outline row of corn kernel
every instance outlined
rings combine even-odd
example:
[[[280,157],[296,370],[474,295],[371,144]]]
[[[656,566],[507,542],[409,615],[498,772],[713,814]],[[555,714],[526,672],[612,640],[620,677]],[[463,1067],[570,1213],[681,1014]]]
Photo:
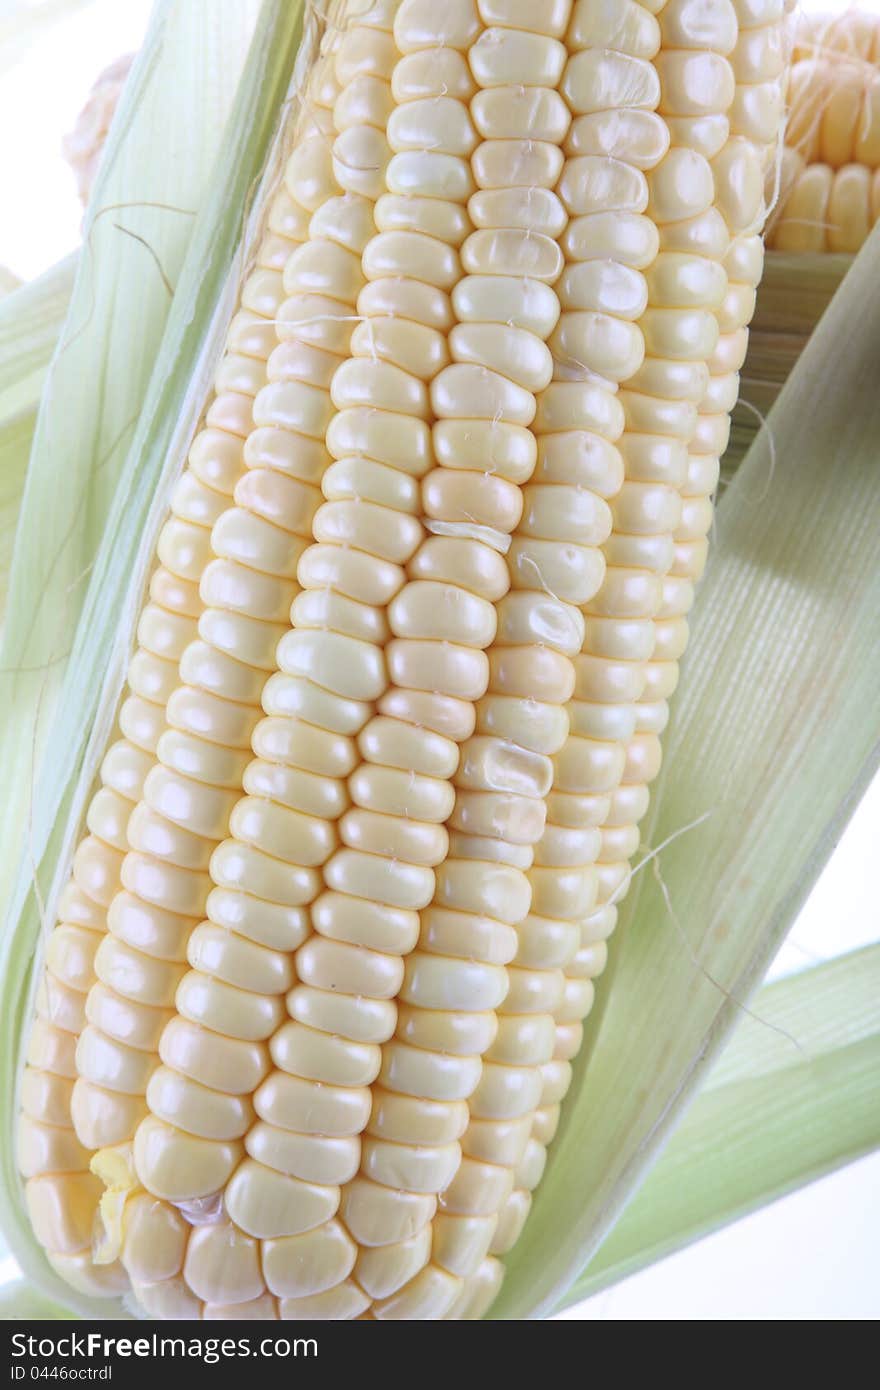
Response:
[[[410,559],[406,580],[389,607],[388,685],[369,744],[364,740],[362,769],[379,778],[349,882],[379,900],[388,925],[406,909],[409,957],[419,938],[420,913],[432,900],[450,846],[444,823],[452,807],[451,777],[459,763],[458,746],[474,727],[473,703],[486,685],[486,648],[495,635],[493,602],[502,565],[481,543],[428,534]],[[381,305],[442,336],[442,347],[421,358],[392,343],[387,328],[378,354],[411,370],[420,364],[427,418],[431,419],[434,386],[449,364],[450,291],[462,276],[459,249],[471,226],[464,206],[472,188],[468,159],[475,137],[460,96],[468,71],[461,51],[472,43],[478,29],[472,6],[452,5],[445,10],[404,2],[394,23],[398,57],[392,80],[396,106],[387,134],[393,154],[386,180],[394,208],[394,225],[382,230],[364,254],[367,273],[383,286]],[[407,980],[415,993],[438,988],[428,971],[414,978],[410,961],[400,961],[397,1016],[382,1043],[378,1084],[362,1147],[361,1174],[342,1188],[342,1218],[360,1246],[354,1277],[369,1298],[383,1300],[425,1263],[430,1249],[429,1220],[436,1204],[435,1193],[448,1183],[458,1162],[459,1090],[472,1083],[472,1062],[432,1055],[430,1038],[419,1033],[417,1010],[407,1006]],[[449,518],[448,477],[435,466],[435,444],[429,434],[419,509],[427,521]],[[379,948],[388,929],[377,917],[362,945]],[[385,778],[402,779],[401,794],[389,802],[380,791]],[[449,1003],[455,999],[457,963],[450,962]],[[420,874],[419,895],[406,894],[406,879]],[[434,1147],[419,1149],[428,1119]]]
[[[638,841],[637,824],[647,805],[647,784],[659,766],[659,737],[667,718],[667,700],[677,681],[677,661],[687,639],[685,616],[693,599],[693,582],[703,570],[711,511],[709,499],[717,480],[718,454],[726,444],[727,414],[736,396],[736,378],[730,375],[729,359],[741,347],[743,328],[753,309],[753,296],[738,289],[746,250],[732,260],[736,232],[755,224],[761,213],[761,176],[764,151],[737,131],[737,124],[761,126],[761,110],[778,108],[780,101],[782,3],[758,6],[750,2],[737,6],[715,5],[716,81],[708,85],[717,97],[727,88],[730,138],[724,134],[724,97],[715,109],[694,109],[684,88],[664,85],[661,111],[669,110],[676,120],[670,127],[674,151],[687,141],[701,159],[712,163],[701,206],[689,207],[690,221],[659,216],[661,253],[648,275],[651,301],[670,306],[683,325],[695,311],[702,316],[704,344],[697,360],[709,366],[694,373],[679,414],[677,459],[667,480],[680,495],[680,520],[672,531],[671,563],[660,567],[661,603],[655,614],[653,651],[644,668],[644,687],[635,704],[635,739],[628,745],[626,765],[603,832],[603,857],[630,856]],[[687,33],[685,11],[670,3],[659,16],[672,66],[676,45],[698,47],[697,35]],[[586,923],[584,974],[601,967],[604,951],[595,952],[590,922]],[[770,84],[762,103],[737,103],[737,92],[743,84],[753,94],[761,84]],[[628,476],[639,477],[636,454],[627,435],[623,443]],[[630,388],[645,389],[646,374],[656,368],[649,360]],[[729,55],[735,86],[725,81],[725,54]],[[693,282],[703,279],[703,298],[691,297]],[[662,435],[665,427],[657,413],[652,428]],[[767,14],[766,33],[754,33],[763,17]],[[662,412],[666,429],[671,422],[668,404]]]
[[[791,68],[789,90],[790,117],[786,132],[786,144],[801,155],[807,163],[821,162],[835,169],[851,163],[859,164],[873,170],[880,166],[880,71],[877,67],[831,58],[817,61],[810,60],[797,63]]]
[[[470,114],[482,140],[473,147],[469,163],[477,190],[468,203],[475,229],[461,248],[465,275],[452,298],[457,322],[448,339],[454,364],[438,377],[433,388],[438,485],[425,498],[427,513],[462,532],[485,526],[494,535],[513,535],[495,609],[496,637],[477,710],[476,732],[462,745],[449,857],[438,871],[436,900],[423,916],[419,948],[407,963],[398,1040],[413,1046],[413,1081],[426,1073],[432,1054],[459,1058],[466,1079],[454,1099],[493,1110],[510,1104],[503,1077],[480,1059],[497,1037],[499,1008],[509,982],[503,967],[515,946],[511,928],[528,910],[527,869],[541,825],[551,765],[522,727],[521,701],[530,699],[536,725],[557,724],[573,682],[568,658],[540,646],[527,612],[534,579],[525,557],[542,543],[525,483],[536,461],[532,427],[537,393],[548,383],[553,364],[544,342],[558,320],[558,301],[541,276],[541,259],[554,279],[558,253],[531,218],[531,200],[551,196],[561,162],[557,85],[565,62],[565,48],[532,17],[528,32],[501,26],[509,6],[483,3],[478,8],[486,27],[479,36],[460,33],[476,88]],[[493,1200],[494,1172],[456,1146],[457,1168],[442,1189],[442,1211],[421,1243],[421,1269],[390,1292],[372,1311],[380,1318],[441,1317],[459,1296],[462,1275],[471,1271],[489,1243],[480,1209]],[[515,802],[516,833],[505,841],[498,837],[499,798]],[[431,1135],[421,1134],[417,1151],[431,1155]]]
[[[513,859],[528,875],[545,822],[545,799],[552,775],[551,755],[560,747],[569,729],[565,708],[575,682],[571,658],[579,650],[582,628],[578,604],[594,589],[601,561],[595,544],[602,539],[603,520],[563,475],[530,479],[523,492],[523,513],[507,557],[512,591],[499,608],[499,635],[487,700],[481,704],[478,729],[493,750],[493,776],[475,804],[472,792],[459,793],[456,815],[483,836],[482,858]],[[474,67],[480,89],[471,106],[491,147],[513,140],[514,186],[508,199],[515,226],[493,244],[508,254],[484,256],[479,271],[498,300],[497,317],[503,321],[506,301],[514,328],[508,332],[509,352],[537,313],[544,337],[552,343],[560,322],[560,300],[554,288],[563,267],[558,242],[568,217],[557,191],[570,115],[561,91],[568,56],[562,43],[572,6],[566,2],[550,4],[539,18],[519,4],[495,0],[480,10],[492,26],[481,41],[497,61]],[[509,1164],[520,1153],[525,1117],[533,1108],[542,1084],[538,1064],[552,1038],[552,1019],[529,994],[530,981],[518,966],[524,918],[515,923],[515,957],[508,971],[509,991],[498,1009],[497,1030],[485,1057],[480,1082],[469,1102],[469,1124],[461,1140],[464,1157],[457,1179],[441,1197],[441,1211],[434,1224],[434,1262],[464,1280],[445,1316],[458,1316],[494,1235],[497,1210],[510,1190]],[[539,384],[531,450],[540,471],[541,437],[553,429],[552,356],[548,352]],[[536,170],[533,149],[542,154]]]
[[[655,111],[660,92],[652,62],[661,42],[656,22],[647,10],[631,4],[615,15],[577,4],[568,31],[569,58],[562,89],[573,118],[558,192],[571,220],[563,238],[567,263],[558,287],[564,311],[551,343],[555,356],[555,381],[541,401],[545,428],[539,436],[539,471],[546,478],[573,476],[569,511],[579,524],[566,539],[579,535],[608,547],[612,519],[607,503],[620,489],[624,470],[616,444],[624,429],[624,415],[615,396],[619,382],[636,372],[644,355],[643,335],[634,322],[644,309],[647,288],[638,266],[654,253],[641,216],[648,199],[645,175],[665,154],[669,137]],[[589,1006],[592,989],[568,972],[580,944],[579,924],[595,904],[599,881],[595,796],[584,795],[584,777],[595,780],[594,729],[583,650],[593,608],[610,580],[600,554],[586,591],[569,595],[576,605],[579,628],[574,699],[568,705],[570,729],[554,760],[554,790],[548,801],[547,822],[530,875],[532,908],[521,928],[515,965],[521,988],[503,1005],[509,1028],[529,1037],[538,1087],[515,1117],[519,1127],[484,1155],[507,1173],[507,1190],[494,1208],[497,1224],[490,1246],[494,1252],[506,1252],[518,1235],[528,1210],[528,1192],[539,1182],[554,1122],[547,1124],[568,1081],[570,1050],[560,1044],[563,1032],[579,1041],[579,1019]],[[478,1115],[472,1123],[476,1143],[484,1139]]]
[[[345,910],[348,931],[359,930],[349,953],[358,968],[394,933],[399,934],[404,913],[418,923],[411,885],[427,885],[417,857],[442,858],[446,846],[436,844],[437,822],[448,817],[452,799],[437,800],[458,762],[457,743],[474,728],[473,702],[486,686],[487,662],[479,648],[492,641],[495,628],[492,604],[505,566],[479,536],[431,535],[410,562],[410,581],[390,603],[389,689],[361,742],[366,763],[352,778],[353,788],[362,772],[382,771],[368,820],[350,826],[358,836],[326,870],[338,915]],[[476,36],[472,5],[462,5],[443,15],[440,33],[428,6],[404,5],[394,28],[401,56],[393,79],[399,110],[388,131],[395,155],[386,174],[396,223],[367,248],[363,263],[382,283],[380,303],[423,318],[426,307],[433,314],[423,328],[449,326],[446,288],[461,276],[456,247],[469,227],[462,203],[472,190],[465,153],[474,140],[467,121],[455,120],[448,80],[457,58]],[[423,966],[417,979],[409,972],[413,997],[402,1013],[400,1038],[386,1050],[381,1081],[388,1093],[373,1106],[377,1130],[364,1143],[364,1174],[343,1191],[342,1216],[364,1247],[355,1274],[374,1297],[397,1288],[426,1259],[425,1228],[434,1206],[432,1191],[447,1184],[459,1156],[454,1138],[424,1148],[425,1113],[434,1124],[459,1126],[460,1103],[453,1088],[472,1087],[478,1074],[471,1054],[458,1064],[438,1051],[430,1032],[443,1016],[421,1010],[452,976],[453,988],[473,991],[473,966],[458,969],[448,960],[439,974]],[[390,324],[383,323],[381,337],[371,331],[376,359],[370,371],[350,372],[339,394],[341,417],[364,400],[362,383],[369,382],[369,398],[393,410],[407,381],[401,367],[382,358],[396,348]],[[438,470],[424,480],[424,507],[433,524],[455,523],[455,478]],[[402,772],[410,774],[400,807],[381,792]],[[476,875],[460,876],[459,891],[480,892]],[[443,42],[442,75],[434,61],[435,36]],[[446,364],[432,349],[430,377]],[[486,1018],[476,1020],[480,1034],[485,1034]],[[441,114],[451,118],[440,128],[435,123]],[[424,149],[426,122],[431,143]]]
[[[285,964],[242,930],[235,941],[212,934],[210,926],[199,925],[211,887],[207,864],[236,798],[246,744],[256,720],[262,687],[272,666],[272,651],[281,627],[264,616],[266,603],[283,608],[291,599],[296,556],[304,545],[297,532],[308,528],[315,503],[313,485],[296,476],[304,470],[300,450],[294,450],[287,471],[261,457],[245,457],[246,470],[212,532],[212,550],[225,565],[219,574],[209,565],[204,576],[205,609],[199,624],[199,636],[181,655],[179,685],[168,701],[170,735],[159,742],[156,765],[145,780],[143,798],[134,811],[128,834],[130,849],[121,869],[124,888],[111,909],[119,923],[118,935],[137,954],[124,962],[128,994],[146,1009],[158,1002],[171,1004],[188,960],[227,955],[235,968],[285,976]],[[95,1047],[92,1065],[79,1065],[87,1083],[102,1064],[115,1067],[116,1091],[144,1095],[149,1089],[148,1109],[186,1112],[191,1132],[197,1134],[200,1122],[233,1134],[247,1118],[247,1102],[230,1093],[219,1112],[199,1090],[199,1082],[178,1083],[161,1068],[156,1073],[156,1043],[141,1055],[141,1072],[127,1088],[124,1061],[107,1047]],[[91,1147],[117,1144],[131,1138],[132,1126],[120,1114],[118,1127],[90,1137]],[[161,1145],[154,1129],[145,1174],[162,1161]],[[306,397],[313,412],[318,391],[309,383],[296,382],[293,389]],[[308,144],[324,145],[321,115],[314,116],[317,128]],[[312,441],[303,429],[302,454],[311,464]],[[200,1013],[185,1032],[192,1037],[194,1025],[210,1022]],[[324,184],[324,198],[333,194],[333,184]],[[114,983],[109,971],[103,982]]]

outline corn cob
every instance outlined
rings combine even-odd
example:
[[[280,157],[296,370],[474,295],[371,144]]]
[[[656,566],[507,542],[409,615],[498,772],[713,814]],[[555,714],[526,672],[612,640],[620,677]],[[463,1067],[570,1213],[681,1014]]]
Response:
[[[80,200],[85,208],[88,203],[103,155],[105,145],[122,90],[135,56],[128,53],[117,59],[100,73],[94,82],[87,101],[77,118],[74,128],[63,140],[62,148],[65,159],[73,171]]]
[[[19,1156],[34,1228],[57,1270],[87,1292],[131,1290],[148,1317],[479,1317],[489,1306],[539,1180],[638,838],[711,517],[711,501],[761,266],[762,185],[782,111],[782,0],[628,1],[622,6],[516,0],[381,0],[338,5],[310,82],[294,151],[218,374],[216,396],[178,487],[141,624],[119,728],[50,941],[22,1096]]]
[[[767,226],[767,246],[775,250],[798,253],[829,252],[855,254],[880,216],[880,19],[851,10],[833,21],[827,17],[802,22],[795,48],[789,91],[790,113],[780,174],[778,202]]]

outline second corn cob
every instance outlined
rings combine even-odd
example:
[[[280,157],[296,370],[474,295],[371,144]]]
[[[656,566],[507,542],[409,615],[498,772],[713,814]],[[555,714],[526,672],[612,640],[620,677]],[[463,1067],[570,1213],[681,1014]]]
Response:
[[[828,17],[802,18],[797,36],[789,88],[790,112],[779,179],[778,202],[768,223],[767,242],[770,249],[793,253],[825,252],[856,253],[880,216],[880,20],[875,16],[850,10],[834,20]]]

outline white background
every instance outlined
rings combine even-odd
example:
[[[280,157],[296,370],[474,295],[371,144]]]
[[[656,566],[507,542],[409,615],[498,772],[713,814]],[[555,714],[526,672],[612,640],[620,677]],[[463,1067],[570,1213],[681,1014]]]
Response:
[[[796,1194],[628,1280],[567,1314],[567,1318],[627,1320],[872,1319],[880,1315],[880,1158],[871,1157]],[[81,212],[72,175],[60,155],[60,139],[72,126],[96,74],[119,55],[136,49],[150,10],[149,0],[90,0],[68,19],[42,32],[11,69],[3,71],[0,53],[0,186],[4,211],[0,220],[0,262],[24,279],[34,276],[78,245]],[[876,843],[880,817],[880,785],[874,784],[774,966],[775,976],[877,939]],[[841,10],[842,3],[808,1],[806,9]],[[880,10],[880,0],[862,0],[861,9]]]

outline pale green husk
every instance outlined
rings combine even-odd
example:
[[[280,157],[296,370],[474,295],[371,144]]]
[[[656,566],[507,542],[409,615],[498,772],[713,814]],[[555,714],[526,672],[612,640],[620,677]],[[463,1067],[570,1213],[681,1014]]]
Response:
[[[41,394],[50,360],[55,350],[70,300],[76,263],[75,257],[69,257],[34,281],[16,289],[0,301],[0,634],[3,626],[7,586],[15,533]]]
[[[714,1230],[880,1146],[880,947],[876,945],[814,967],[760,990],[698,1096],[652,1171],[585,1271],[565,1295],[563,1306],[571,1305]]]
[[[25,410],[37,410],[49,365],[56,350],[62,326],[70,304],[77,264],[77,255],[71,255],[34,280],[19,286],[0,302],[0,423]]]
[[[492,1317],[535,1318],[553,1311],[592,1260],[575,1293],[586,1292],[878,1142],[868,1123],[835,1150],[820,1137],[804,1159],[762,1118],[782,1092],[791,1097],[790,1122],[823,1131],[836,1114],[834,1096],[812,1086],[821,1071],[856,1102],[864,1082],[862,1048],[876,1046],[877,1016],[866,1009],[864,1033],[809,1032],[822,1062],[805,1079],[800,1053],[743,1030],[730,1060],[716,1059],[876,765],[880,587],[874,553],[880,513],[877,467],[880,401],[872,376],[880,326],[880,238],[874,233],[772,410],[775,468],[765,433],[753,446],[720,506],[718,533],[668,738],[666,767],[646,838],[663,852],[640,873],[622,919],[548,1169]],[[300,20],[296,4],[218,1],[208,10],[169,0],[160,9],[130,85],[104,161],[95,207],[111,199],[135,148],[158,183],[183,158],[192,164],[183,213],[140,209],[147,223],[123,222],[147,237],[158,257],[96,216],[35,440],[16,557],[7,647],[16,664],[42,668],[7,678],[9,792],[3,839],[11,907],[4,932],[1,1125],[8,1136],[14,1121],[14,1079],[43,902],[47,915],[64,872],[118,692],[151,544],[205,392],[238,269],[230,274],[251,188],[280,107]],[[182,113],[150,110],[151,94],[180,95],[171,75],[179,62],[194,86],[187,117],[198,124],[219,94],[215,72],[229,70],[225,47],[259,8],[258,24],[228,131],[219,144],[221,122],[170,161]],[[7,1140],[0,1169],[0,1202],[11,1245],[30,1278],[67,1305],[118,1317],[122,1310],[78,1299],[48,1274],[23,1216],[19,1183]],[[818,1006],[839,1022],[858,1007],[863,978],[848,965],[841,975],[817,971],[759,1002],[770,1019]],[[703,1093],[601,1255],[597,1254],[688,1106]],[[10,831],[23,824],[41,888],[36,895],[28,859],[9,864]],[[33,781],[31,751],[37,712],[44,774]],[[739,1102],[756,1118],[746,1132],[734,1126]],[[201,49],[183,21],[205,27]],[[170,206],[180,189],[151,195]]]
[[[748,353],[741,375],[739,400],[732,414],[730,442],[722,464],[723,484],[728,481],[750,446],[817,324],[852,263],[852,257],[840,254],[794,254],[770,251],[765,256],[764,274],[749,337]]]

